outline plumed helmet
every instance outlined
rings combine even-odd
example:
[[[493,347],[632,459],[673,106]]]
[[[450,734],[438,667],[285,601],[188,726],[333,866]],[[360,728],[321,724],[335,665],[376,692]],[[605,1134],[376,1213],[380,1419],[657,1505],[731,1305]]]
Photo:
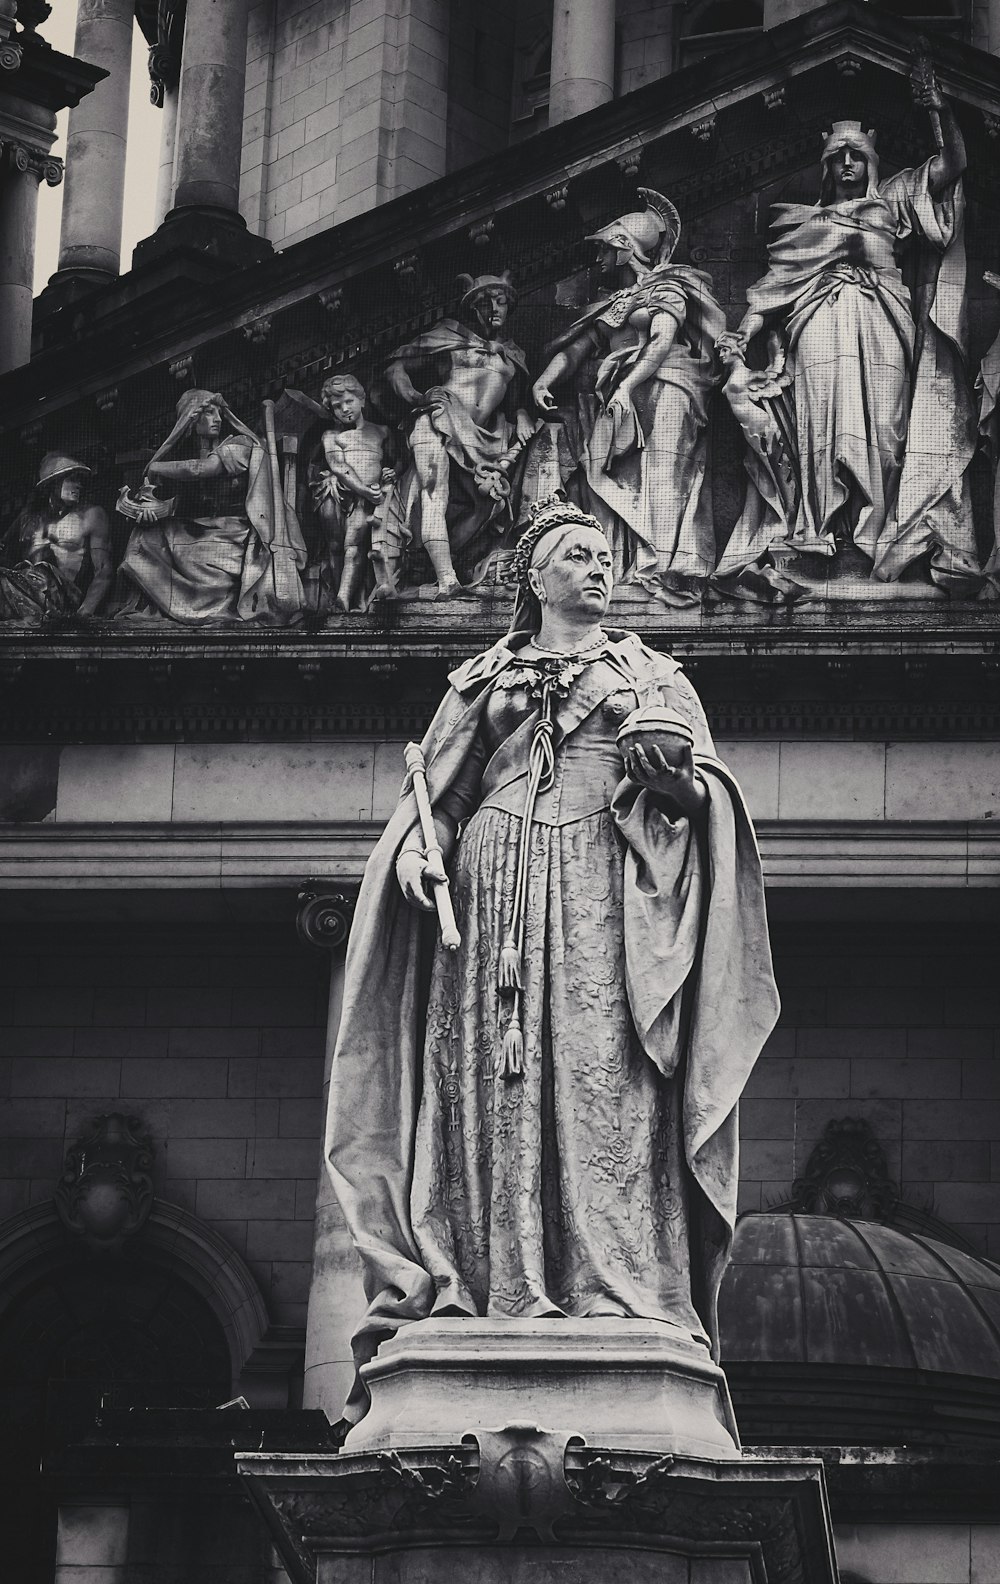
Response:
[[[678,212],[670,200],[654,190],[640,187],[637,192],[646,204],[645,209],[624,214],[586,238],[616,249],[618,265],[626,264],[631,257],[647,268],[667,262],[673,254],[681,233],[681,222]]]
[[[38,479],[35,487],[40,488],[68,475],[76,473],[89,474],[91,469],[69,455],[50,451],[43,456]]]

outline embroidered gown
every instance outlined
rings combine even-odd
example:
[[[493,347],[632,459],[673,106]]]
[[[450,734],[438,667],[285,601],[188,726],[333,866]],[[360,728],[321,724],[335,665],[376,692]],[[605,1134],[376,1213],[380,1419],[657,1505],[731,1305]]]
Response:
[[[642,1049],[631,1015],[626,983],[623,914],[624,849],[610,807],[624,768],[614,735],[638,697],[604,657],[581,666],[570,692],[605,695],[557,748],[554,786],[536,804],[531,838],[523,968],[524,1078],[497,1083],[494,1062],[510,1011],[497,987],[497,967],[513,899],[531,717],[537,712],[528,690],[535,668],[515,664],[487,703],[473,754],[441,807],[467,821],[451,871],[463,942],[458,953],[436,953],[429,1003],[412,1204],[414,1234],[437,1292],[435,1310],[497,1315],[633,1316],[669,1320],[704,1337],[691,1301],[686,1202],[677,1084],[664,1082]],[[686,690],[673,688],[671,702],[687,707],[702,753],[712,750],[702,713]]]

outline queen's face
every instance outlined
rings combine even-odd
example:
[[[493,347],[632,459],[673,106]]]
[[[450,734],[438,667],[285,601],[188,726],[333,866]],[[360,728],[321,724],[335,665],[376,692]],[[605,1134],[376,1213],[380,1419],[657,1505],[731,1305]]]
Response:
[[[221,432],[221,414],[219,408],[213,404],[205,407],[198,417],[195,428],[198,435],[211,440],[218,439]]]
[[[585,524],[568,531],[546,559],[544,540],[542,546],[542,565],[532,569],[531,583],[544,605],[561,614],[598,620],[607,611],[613,587],[613,564],[611,550],[603,533]]]
[[[835,194],[838,199],[863,197],[867,189],[868,166],[864,155],[849,147],[837,150],[830,158],[829,167],[835,190]]]

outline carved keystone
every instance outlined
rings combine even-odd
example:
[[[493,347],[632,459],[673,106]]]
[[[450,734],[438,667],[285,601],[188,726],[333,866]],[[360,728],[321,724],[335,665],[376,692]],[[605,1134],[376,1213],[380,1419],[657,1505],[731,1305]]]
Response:
[[[568,1445],[584,1446],[584,1438],[550,1431],[529,1422],[518,1421],[494,1430],[482,1430],[462,1438],[465,1445],[479,1444],[480,1472],[469,1502],[474,1509],[498,1523],[500,1544],[510,1541],[519,1529],[531,1529],[543,1540],[554,1540],[553,1523],[573,1511],[574,1501],[565,1479],[565,1454]]]

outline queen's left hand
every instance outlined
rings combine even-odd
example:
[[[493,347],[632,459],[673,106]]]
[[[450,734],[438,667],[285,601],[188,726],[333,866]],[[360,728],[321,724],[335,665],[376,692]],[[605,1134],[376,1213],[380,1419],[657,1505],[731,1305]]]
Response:
[[[625,767],[629,777],[675,806],[681,813],[690,817],[697,813],[703,805],[707,794],[704,786],[695,769],[692,750],[686,744],[676,764],[671,763],[661,749],[654,744],[636,742],[627,746],[624,751]]]

